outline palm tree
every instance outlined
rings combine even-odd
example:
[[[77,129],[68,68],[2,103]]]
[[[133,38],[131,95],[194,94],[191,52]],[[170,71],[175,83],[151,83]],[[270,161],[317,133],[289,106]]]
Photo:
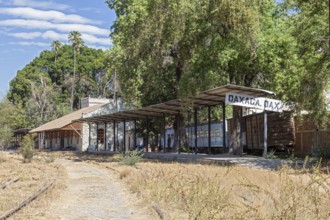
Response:
[[[58,50],[62,47],[62,43],[58,40],[56,40],[52,42],[51,46],[53,51],[55,51],[55,65],[56,67],[56,63],[58,52]]]
[[[72,45],[74,52],[74,63],[73,80],[72,84],[71,97],[70,102],[71,110],[73,110],[74,92],[76,69],[76,60],[77,54],[81,53],[80,52],[80,48],[83,46],[84,42],[81,37],[81,33],[77,31],[71,31],[69,35],[68,36],[69,41],[73,44]]]

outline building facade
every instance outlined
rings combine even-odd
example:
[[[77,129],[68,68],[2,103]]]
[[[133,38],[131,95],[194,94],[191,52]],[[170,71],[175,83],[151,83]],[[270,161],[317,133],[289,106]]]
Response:
[[[93,99],[87,98],[84,102],[83,108],[54,120],[40,126],[36,128],[31,130],[30,133],[36,133],[38,142],[37,143],[37,147],[40,149],[49,149],[54,150],[69,149],[73,149],[82,150],[83,146],[83,130],[84,126],[82,122],[77,122],[77,120],[83,117],[83,115],[87,114],[101,108],[111,101],[109,100],[106,101],[102,98],[98,104],[97,99]],[[88,101],[92,101],[89,105]]]

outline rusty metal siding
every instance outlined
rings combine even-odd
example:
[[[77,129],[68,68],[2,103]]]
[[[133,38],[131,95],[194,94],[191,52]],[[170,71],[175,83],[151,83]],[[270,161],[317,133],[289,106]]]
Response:
[[[292,113],[288,112],[283,113],[268,113],[268,119],[267,123],[268,129],[268,147],[279,147],[281,146],[286,147],[293,147],[295,144],[295,132],[294,119]],[[250,149],[260,149],[260,150],[264,148],[264,134],[263,136],[264,128],[264,118],[263,113],[244,116],[243,118],[245,123],[242,123],[245,125],[242,131],[246,134],[245,148]],[[232,119],[228,119],[228,136],[231,137],[232,133],[233,126]]]
[[[295,120],[296,128],[295,126],[296,140],[295,153],[299,155],[310,155],[308,154],[314,155],[322,153],[330,153],[330,125],[328,125],[324,128],[318,128],[315,123],[306,116],[302,119],[295,116]]]

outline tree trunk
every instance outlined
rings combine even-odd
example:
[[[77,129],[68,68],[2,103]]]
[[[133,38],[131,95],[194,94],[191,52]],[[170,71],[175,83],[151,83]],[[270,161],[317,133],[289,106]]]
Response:
[[[179,147],[184,147],[184,146],[187,142],[187,140],[185,128],[186,126],[185,121],[183,115],[179,114],[180,115],[177,115],[173,124],[174,134],[175,132],[174,146],[175,150],[180,151]]]
[[[75,79],[76,63],[76,52],[74,49],[74,67],[73,76],[72,87],[71,91],[70,106],[72,112],[73,109],[74,95],[75,83]]]
[[[229,150],[232,154],[237,155],[242,155],[242,144],[241,140],[242,134],[242,107],[238,106],[233,106],[233,123],[231,127],[232,131],[231,130],[231,135],[229,138]]]

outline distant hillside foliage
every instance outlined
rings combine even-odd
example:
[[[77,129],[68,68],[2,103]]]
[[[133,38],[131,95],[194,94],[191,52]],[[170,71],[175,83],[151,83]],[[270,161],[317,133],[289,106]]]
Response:
[[[54,41],[51,50],[43,50],[40,55],[33,60],[22,69],[18,71],[16,76],[10,83],[10,87],[7,98],[12,104],[23,107],[25,114],[25,125],[31,127],[37,126],[67,113],[75,109],[80,108],[80,99],[83,97],[110,97],[112,94],[111,87],[111,74],[107,72],[106,57],[106,52],[99,49],[95,49],[85,46],[81,46],[76,56],[75,78],[74,75],[74,48],[70,45],[63,45],[58,41]],[[70,107],[71,96],[73,93],[73,108]]]

